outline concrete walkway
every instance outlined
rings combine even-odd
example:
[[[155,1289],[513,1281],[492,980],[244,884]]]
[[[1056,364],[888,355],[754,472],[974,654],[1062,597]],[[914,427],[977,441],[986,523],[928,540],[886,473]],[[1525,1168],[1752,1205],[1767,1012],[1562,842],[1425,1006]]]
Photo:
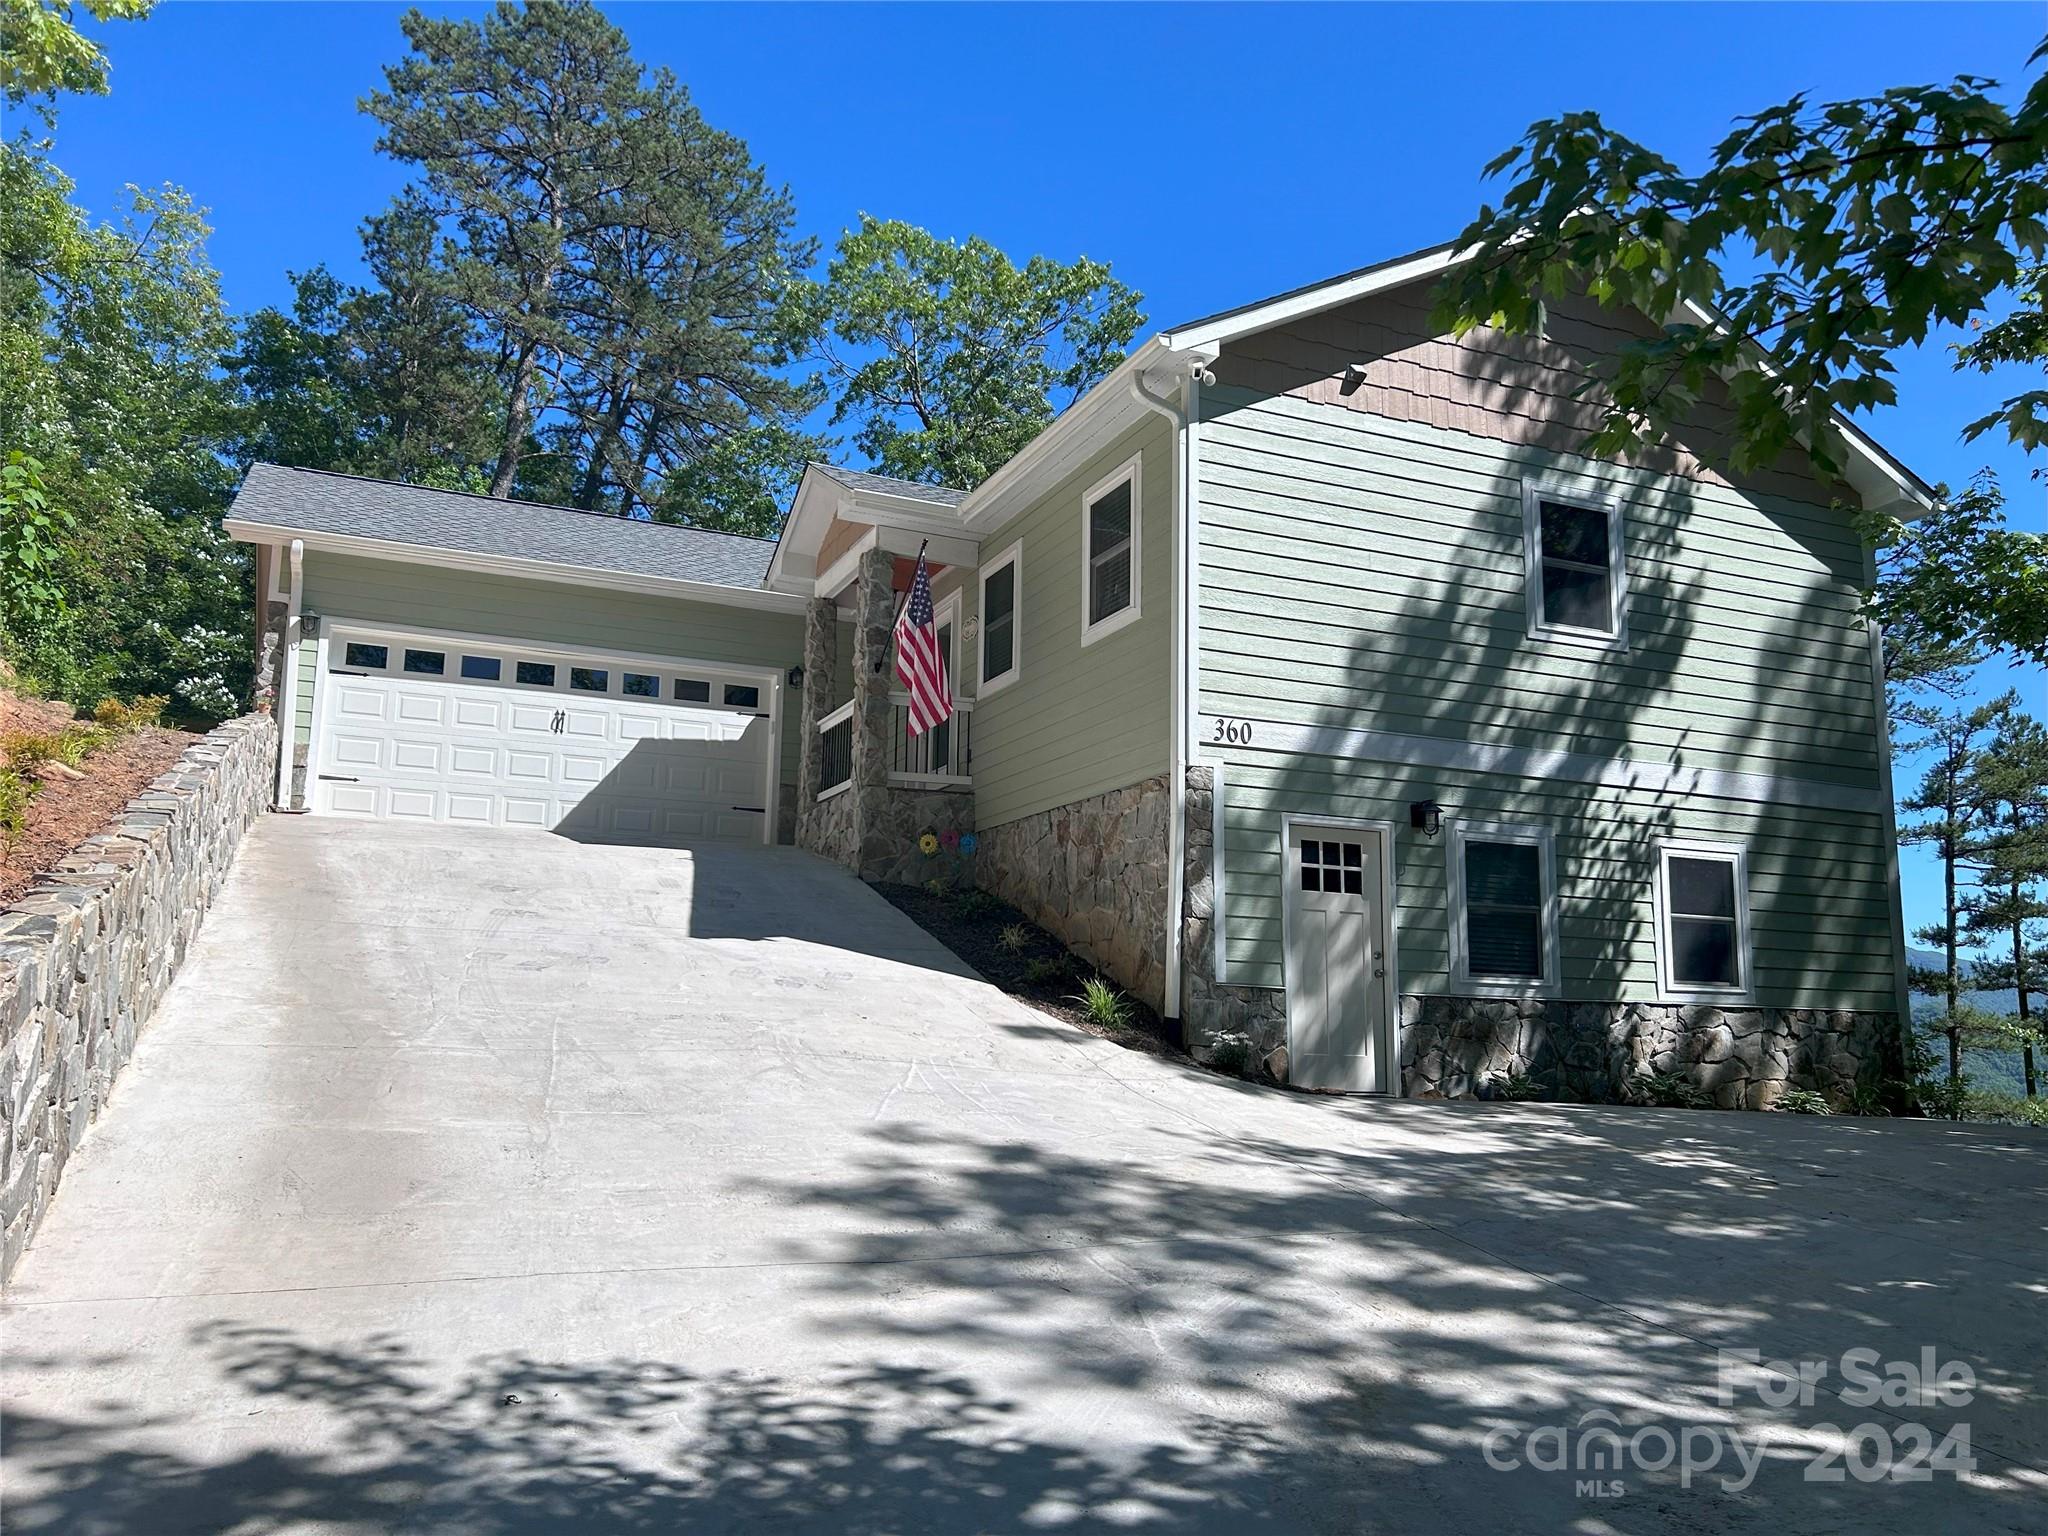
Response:
[[[1206,1531],[2039,1531],[2047,1528],[2048,1138],[2020,1131],[1779,1116],[1357,1101],[1266,1091],[1104,1045],[998,995],[846,874],[793,851],[684,853],[582,846],[562,839],[266,819],[20,1269],[3,1318],[7,1532]],[[1842,1352],[1966,1363],[1977,1383],[1965,1406],[1845,1403]],[[1977,1471],[1917,1483],[1804,1475],[1864,1423],[1862,1458],[1967,1424]],[[1811,1406],[1768,1407],[1742,1371],[1729,1404],[1717,1398],[1717,1348],[1828,1362]],[[1637,1450],[1582,1472],[1586,1430],[1615,1425]],[[1764,1459],[1740,1490],[1732,1430]],[[1667,1435],[1712,1469],[1661,1467]]]

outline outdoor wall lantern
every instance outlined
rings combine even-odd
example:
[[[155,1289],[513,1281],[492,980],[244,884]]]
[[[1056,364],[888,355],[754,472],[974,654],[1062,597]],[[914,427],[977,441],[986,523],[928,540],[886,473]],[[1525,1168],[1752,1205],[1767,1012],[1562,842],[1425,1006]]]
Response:
[[[1433,800],[1424,800],[1411,803],[1409,808],[1411,828],[1421,831],[1426,837],[1434,838],[1440,834],[1442,822],[1442,806]]]
[[[803,687],[804,675],[804,668],[800,665],[793,665],[787,670],[786,681],[790,688],[799,690]]]

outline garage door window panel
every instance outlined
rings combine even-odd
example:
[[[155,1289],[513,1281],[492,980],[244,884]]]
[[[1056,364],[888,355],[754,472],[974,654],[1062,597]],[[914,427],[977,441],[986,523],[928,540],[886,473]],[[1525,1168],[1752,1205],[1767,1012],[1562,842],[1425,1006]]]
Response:
[[[389,648],[383,645],[358,642],[347,642],[344,648],[344,656],[347,667],[381,671],[387,669],[389,658]]]
[[[556,685],[557,669],[554,664],[523,660],[516,663],[515,672],[516,681],[521,685],[553,689]]]
[[[711,696],[711,685],[707,680],[687,678],[677,678],[674,683],[673,695],[676,701],[686,703],[709,703]]]
[[[445,673],[446,652],[407,648],[404,653],[403,670],[411,674],[438,676]]]
[[[494,682],[500,680],[502,671],[502,661],[495,657],[466,655],[461,658],[460,674],[465,680]]]

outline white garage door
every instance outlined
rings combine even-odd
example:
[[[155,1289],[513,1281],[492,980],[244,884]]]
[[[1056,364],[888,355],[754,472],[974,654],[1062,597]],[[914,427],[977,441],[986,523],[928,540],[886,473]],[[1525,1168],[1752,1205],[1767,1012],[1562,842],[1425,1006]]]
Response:
[[[336,627],[325,641],[326,662],[317,705],[310,807],[319,814],[555,831],[596,841],[663,844],[767,840],[773,726],[769,680],[758,672],[724,672],[683,663],[564,655],[517,644],[418,638]]]

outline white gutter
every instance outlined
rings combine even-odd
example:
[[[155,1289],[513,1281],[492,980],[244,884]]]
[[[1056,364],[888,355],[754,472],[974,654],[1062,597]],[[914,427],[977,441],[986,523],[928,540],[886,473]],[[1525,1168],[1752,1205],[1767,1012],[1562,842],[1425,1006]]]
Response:
[[[1144,369],[1134,369],[1129,378],[1131,393],[1141,406],[1164,417],[1174,429],[1170,513],[1173,600],[1170,617],[1170,741],[1167,900],[1164,1017],[1177,1020],[1181,1017],[1183,954],[1181,935],[1184,895],[1186,780],[1190,726],[1187,679],[1188,637],[1191,626],[1190,546],[1192,530],[1190,488],[1193,482],[1191,420],[1206,362],[1197,358],[1181,391],[1186,407],[1153,393],[1144,383]]]
[[[1169,512],[1174,595],[1169,620],[1171,638],[1168,854],[1163,1016],[1177,1021],[1181,1015],[1182,942],[1181,938],[1185,845],[1186,777],[1186,703],[1182,654],[1184,616],[1186,603],[1184,518],[1186,481],[1182,461],[1188,420],[1179,406],[1151,392],[1145,385],[1142,370],[1134,370],[1129,377],[1131,392],[1141,406],[1164,417],[1173,428],[1172,489]]]
[[[274,806],[279,811],[291,809],[291,775],[295,750],[297,677],[303,583],[304,540],[294,537],[289,546],[290,575],[287,614],[280,667],[280,688],[272,710],[280,725],[278,780]]]

